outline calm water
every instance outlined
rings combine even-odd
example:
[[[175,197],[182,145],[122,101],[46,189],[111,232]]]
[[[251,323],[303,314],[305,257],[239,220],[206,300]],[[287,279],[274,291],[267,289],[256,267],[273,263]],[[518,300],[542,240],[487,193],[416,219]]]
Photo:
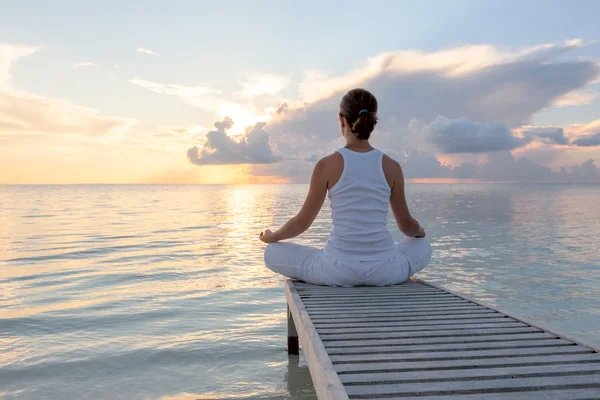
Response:
[[[258,398],[262,399],[315,398],[305,360],[287,356],[285,349],[285,303],[281,279],[262,267],[262,245],[256,238],[261,228],[278,226],[299,209],[307,187],[303,185],[248,186],[0,186],[0,398],[7,399],[169,399]],[[418,275],[600,345],[600,185],[408,185],[409,204],[425,227],[435,249],[432,264]],[[321,246],[330,230],[327,207],[299,242]]]

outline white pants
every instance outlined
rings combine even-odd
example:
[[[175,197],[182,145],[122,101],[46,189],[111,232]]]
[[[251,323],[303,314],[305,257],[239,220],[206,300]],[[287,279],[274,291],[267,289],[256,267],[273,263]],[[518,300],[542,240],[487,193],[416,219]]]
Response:
[[[426,239],[408,238],[396,244],[396,255],[388,259],[373,261],[358,261],[350,262],[333,259],[324,254],[322,249],[286,242],[271,243],[266,247],[264,258],[266,266],[274,272],[312,284],[334,286],[357,286],[361,285],[378,286],[394,285],[406,281],[414,274],[422,270],[430,262],[432,251],[430,243]]]

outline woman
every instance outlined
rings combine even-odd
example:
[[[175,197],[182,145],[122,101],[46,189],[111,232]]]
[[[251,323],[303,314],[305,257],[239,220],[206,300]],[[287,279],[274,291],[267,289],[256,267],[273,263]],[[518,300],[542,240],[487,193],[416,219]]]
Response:
[[[431,257],[431,246],[425,238],[425,231],[409,212],[404,191],[404,177],[399,163],[371,146],[369,138],[377,122],[377,99],[365,89],[355,89],[348,92],[342,99],[338,116],[340,129],[347,145],[319,161],[314,168],[307,197],[299,213],[275,232],[268,230],[260,233],[260,240],[268,244],[265,250],[265,264],[270,269],[285,276],[320,285],[343,286],[371,285],[380,286],[398,284],[405,281],[428,264]],[[331,203],[333,230],[323,249],[289,243],[277,242],[298,236],[309,228],[323,205],[328,190]],[[395,245],[386,225],[389,203],[399,228],[408,238]]]

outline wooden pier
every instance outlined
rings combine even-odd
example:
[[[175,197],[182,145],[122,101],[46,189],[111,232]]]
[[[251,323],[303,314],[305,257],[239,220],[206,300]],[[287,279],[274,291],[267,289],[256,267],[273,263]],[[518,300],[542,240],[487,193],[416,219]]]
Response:
[[[480,400],[600,399],[600,354],[598,349],[567,336],[550,331],[441,287],[417,280],[391,287],[365,287],[345,288],[316,286],[287,279],[285,289],[288,306],[288,348],[290,353],[299,354],[298,337],[305,354],[318,399]]]

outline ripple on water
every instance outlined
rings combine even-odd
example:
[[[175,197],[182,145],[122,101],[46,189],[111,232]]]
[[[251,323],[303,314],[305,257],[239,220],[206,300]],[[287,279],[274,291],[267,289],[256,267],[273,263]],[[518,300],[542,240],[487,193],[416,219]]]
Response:
[[[81,392],[94,399],[190,399],[226,398],[315,399],[304,359],[288,358],[285,349],[286,311],[281,279],[263,267],[263,245],[256,239],[259,231],[280,225],[300,208],[306,191],[305,185],[207,186],[102,186],[0,187],[0,249],[2,253],[0,276],[0,396],[8,399],[81,398]],[[600,345],[600,217],[599,186],[567,185],[407,185],[407,195],[414,214],[426,228],[434,249],[432,263],[419,276]],[[310,230],[297,242],[318,246],[325,242],[331,226],[327,203]],[[396,241],[403,236],[395,230]],[[397,229],[390,218],[390,229]]]

